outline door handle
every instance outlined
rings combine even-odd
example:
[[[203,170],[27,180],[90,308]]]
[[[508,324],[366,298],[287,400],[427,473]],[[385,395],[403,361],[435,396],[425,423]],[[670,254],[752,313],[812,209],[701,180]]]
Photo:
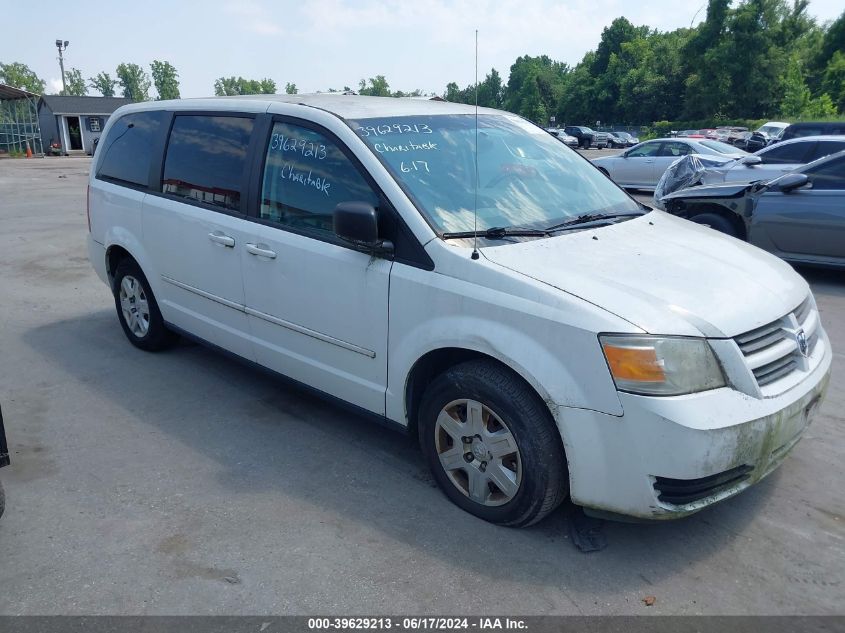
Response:
[[[235,239],[230,236],[226,235],[219,231],[215,231],[208,234],[209,239],[213,242],[220,245],[231,248],[235,247]]]
[[[265,257],[271,259],[276,259],[276,252],[266,248],[264,244],[260,244],[246,243],[245,246],[246,251],[251,254],[256,256]]]

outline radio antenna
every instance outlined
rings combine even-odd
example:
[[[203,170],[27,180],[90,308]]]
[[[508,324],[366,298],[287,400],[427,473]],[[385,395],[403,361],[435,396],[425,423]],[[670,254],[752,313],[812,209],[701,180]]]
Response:
[[[475,135],[474,158],[474,210],[473,251],[471,255],[471,259],[476,260],[480,257],[477,247],[477,221],[478,199],[479,176],[478,163],[478,28],[475,31]]]

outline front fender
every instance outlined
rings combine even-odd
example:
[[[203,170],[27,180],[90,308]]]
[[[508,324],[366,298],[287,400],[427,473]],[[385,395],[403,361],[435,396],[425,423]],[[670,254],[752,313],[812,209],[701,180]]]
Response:
[[[581,316],[599,327],[604,316],[599,309],[571,297],[560,297],[568,306],[564,312],[544,302],[521,299],[510,294],[456,279],[411,268],[394,266],[391,278],[390,306],[388,382],[386,398],[386,417],[403,424],[409,423],[405,408],[406,385],[412,370],[420,358],[437,349],[456,348],[478,352],[499,360],[526,380],[547,404],[555,416],[559,406],[593,409],[613,415],[622,415],[621,404],[594,330],[572,325],[578,313],[595,310],[595,314]]]

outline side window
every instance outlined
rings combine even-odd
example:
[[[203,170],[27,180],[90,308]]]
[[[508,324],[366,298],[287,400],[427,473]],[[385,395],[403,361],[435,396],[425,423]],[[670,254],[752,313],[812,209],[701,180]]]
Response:
[[[254,122],[251,118],[230,116],[190,115],[177,115],[174,120],[166,152],[161,192],[175,196],[198,201],[229,210],[239,211],[242,185],[249,141]]]
[[[683,143],[675,142],[664,142],[659,155],[663,157],[680,157],[691,153],[689,146]]]
[[[660,147],[660,143],[645,143],[630,151],[627,156],[631,158],[642,157],[651,157],[656,156]]]
[[[806,162],[811,162],[818,159],[835,153],[845,149],[845,141],[819,141],[816,146],[807,158]]]
[[[845,157],[840,157],[806,172],[809,176],[812,183],[812,190],[845,190]]]
[[[97,178],[142,186],[148,185],[152,156],[153,143],[167,115],[165,111],[150,111],[128,114],[115,121],[109,131],[108,137],[102,140],[98,145],[99,160]]]
[[[797,142],[784,145],[777,145],[765,152],[759,154],[763,164],[782,164],[803,163],[806,155],[809,149],[808,143],[804,142]]]
[[[333,234],[332,212],[338,203],[357,201],[378,205],[378,197],[355,166],[332,140],[316,131],[290,123],[276,122],[267,147],[261,194],[260,218],[301,230],[311,230],[324,234]]]

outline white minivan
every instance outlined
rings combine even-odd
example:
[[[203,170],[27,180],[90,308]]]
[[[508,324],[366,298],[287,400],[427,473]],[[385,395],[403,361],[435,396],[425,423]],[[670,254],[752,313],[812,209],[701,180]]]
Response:
[[[123,106],[110,118],[91,168],[88,204],[90,261],[114,295],[118,318],[127,338],[140,349],[161,350],[182,334],[264,367],[416,435],[437,482],[454,504],[490,522],[521,527],[542,519],[567,497],[593,514],[661,519],[684,516],[741,491],[775,469],[802,436],[827,387],[832,354],[808,285],[790,266],[770,254],[704,227],[642,206],[584,159],[540,128],[511,113],[444,102],[323,94],[164,101]]]

